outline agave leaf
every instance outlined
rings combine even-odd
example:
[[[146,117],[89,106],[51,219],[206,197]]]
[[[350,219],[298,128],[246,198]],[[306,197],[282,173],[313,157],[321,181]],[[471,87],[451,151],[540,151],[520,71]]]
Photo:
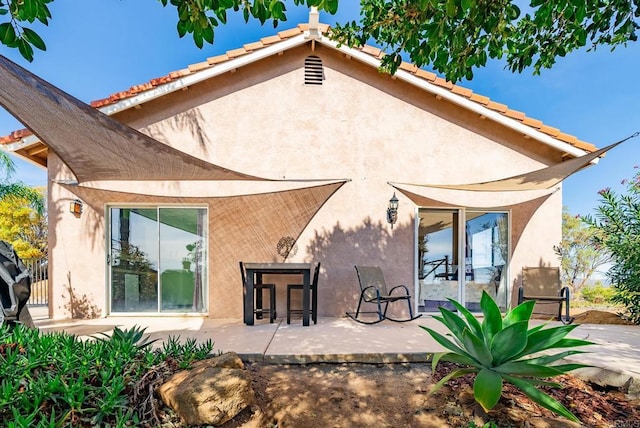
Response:
[[[571,348],[579,346],[583,346],[592,345],[596,343],[590,341],[579,339],[565,338],[555,343],[553,346],[546,349],[559,348]]]
[[[548,349],[553,348],[555,344],[563,339],[568,333],[574,329],[578,325],[564,325],[561,326],[540,330],[528,335],[528,342],[526,347],[518,356],[518,357],[534,353]]]
[[[444,325],[449,331],[449,332],[445,333],[445,336],[450,337],[454,340],[454,342],[460,345],[460,342],[458,338],[450,332],[451,330],[450,329],[445,320],[442,316],[434,315],[432,315],[432,318],[438,321]]]
[[[585,351],[575,350],[570,350],[552,355],[546,355],[533,358],[525,360],[520,360],[528,363],[535,364],[546,365],[566,357],[572,355],[585,353]]]
[[[441,353],[436,353],[433,355],[432,362],[432,371],[436,371],[435,370],[439,361],[446,355],[451,353],[448,352],[439,352]]]
[[[528,379],[523,379],[511,376],[504,375],[504,379],[520,389],[531,399],[538,404],[574,422],[580,423],[579,419],[574,415],[565,407],[559,402],[536,388],[530,383]]]
[[[465,329],[462,336],[464,348],[471,357],[485,367],[490,367],[493,361],[493,356],[484,340],[473,334],[469,329]]]
[[[499,365],[507,361],[512,359],[517,355],[524,350],[527,345],[527,331],[528,325],[527,321],[520,321],[505,328],[498,332],[493,339],[490,346],[491,353],[494,357],[494,364]]]
[[[554,366],[546,366],[528,363],[526,362],[508,362],[494,368],[495,371],[499,373],[517,376],[522,376],[544,378],[552,377],[565,373]]]
[[[484,315],[482,326],[484,333],[484,337],[488,347],[491,343],[494,336],[503,329],[502,320],[502,315],[499,308],[493,299],[483,290],[480,303],[481,309]]]
[[[485,411],[491,410],[497,403],[502,394],[503,382],[501,375],[487,368],[484,368],[479,371],[475,379],[473,388],[475,400],[482,406]]]
[[[459,316],[443,307],[439,307],[442,317],[440,320],[449,330],[453,335],[461,341],[462,337],[463,331],[469,327],[467,325]]]
[[[445,354],[441,356],[441,360],[472,367],[478,367],[477,362],[470,358],[466,356],[450,352]],[[433,365],[431,369],[434,369]]]
[[[528,330],[528,335],[530,335],[542,329],[548,325],[548,323],[543,324],[539,325],[538,325]]]
[[[458,369],[450,373],[444,377],[438,382],[434,385],[432,389],[428,392],[427,397],[438,391],[442,386],[448,382],[449,380],[461,377],[467,374],[477,372],[477,370],[470,368],[464,368],[462,369]]]
[[[578,369],[582,368],[593,367],[587,364],[577,363],[568,363],[566,364],[562,364],[550,366],[557,369],[563,372],[564,373]]]
[[[466,308],[456,301],[452,299],[448,299],[451,304],[457,309],[459,313],[463,315],[466,320],[469,327],[474,334],[479,337],[483,337],[483,334],[481,325],[477,318]]]
[[[535,304],[535,300],[529,300],[531,301],[526,301],[519,305],[514,308],[506,314],[503,320],[503,327],[506,327],[516,322],[525,321],[529,321],[533,312]]]
[[[468,357],[473,360],[473,356],[466,351],[461,348],[439,333],[429,328],[424,326],[419,326],[425,330],[431,335],[434,340],[447,349],[455,353],[467,356]]]

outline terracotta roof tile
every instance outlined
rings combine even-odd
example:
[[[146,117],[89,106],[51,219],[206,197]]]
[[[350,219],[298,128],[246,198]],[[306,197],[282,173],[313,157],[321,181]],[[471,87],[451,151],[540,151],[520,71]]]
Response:
[[[523,119],[527,116],[524,113],[516,110],[508,109],[504,114],[509,117],[520,121],[525,120]]]
[[[463,96],[467,98],[470,98],[473,92],[473,91],[467,88],[462,87],[458,85],[454,85],[452,89],[452,92]]]
[[[595,145],[579,140],[573,145],[583,150],[592,152],[598,150],[598,149]]]
[[[230,59],[231,59],[244,55],[248,53],[244,48],[240,48],[236,49],[227,51],[227,54]]]
[[[528,126],[533,127],[539,129],[543,127],[543,122],[539,120],[527,117],[525,117],[522,121],[522,123]]]
[[[361,48],[361,51],[367,54],[378,58],[380,57],[382,53],[381,49],[367,45],[366,45]]]
[[[309,28],[308,24],[301,24],[293,28],[279,32],[275,35],[262,38],[256,42],[246,44],[241,48],[229,51],[223,54],[208,58],[205,62],[190,65],[184,69],[171,72],[166,75],[142,84],[132,86],[129,90],[115,93],[108,97],[90,102],[92,107],[97,108],[107,106],[153,88],[225,62],[301,34]],[[523,112],[509,109],[505,104],[498,103],[485,96],[474,93],[469,89],[454,84],[429,71],[423,70],[410,63],[402,62],[399,69],[426,81],[449,90],[454,94],[498,112],[505,116],[586,151],[595,151],[596,147],[592,144],[581,141],[574,136],[563,133],[556,128],[551,127],[538,120],[527,117]],[[9,136],[0,137],[0,144],[6,144],[18,141],[32,134],[28,129],[13,131]],[[369,45],[365,45],[358,49],[364,53],[378,59],[383,58],[385,54],[381,49]],[[319,24],[320,33],[326,33],[330,30],[330,26],[326,24]]]
[[[16,130],[11,132],[10,134],[6,136],[0,137],[0,142],[3,144],[7,144],[15,142],[27,137],[33,135],[31,131],[27,129],[19,129],[21,130]]]
[[[137,93],[152,89],[153,87],[154,86],[150,83],[149,82],[138,85],[132,86],[129,91],[133,91]]]
[[[263,43],[260,41],[256,42],[255,42],[247,44],[244,45],[244,49],[247,51],[254,51],[260,49],[264,47]]]
[[[488,104],[486,105],[489,109],[497,111],[501,113],[505,113],[508,109],[507,105],[500,103],[495,102],[490,100]]]
[[[188,68],[190,72],[197,72],[207,68],[209,68],[210,64],[207,62],[199,62],[201,63],[191,64],[188,67]]]
[[[557,128],[551,127],[543,124],[540,129],[540,131],[555,137],[560,134],[560,130]]]
[[[110,99],[108,98],[102,98],[104,99],[95,100],[90,102],[91,107],[98,108],[110,104]]]
[[[150,83],[154,86],[156,86],[164,84],[169,82],[173,80],[170,76],[166,75],[168,76],[164,76],[153,79],[151,79]]]
[[[209,64],[213,65],[224,62],[228,61],[230,59],[228,55],[226,53],[224,54],[208,58],[207,61]]]
[[[416,76],[429,81],[432,82],[436,79],[437,75],[436,74],[422,69],[418,69],[415,74]]]
[[[268,45],[280,42],[282,40],[278,35],[275,35],[271,36],[265,37],[260,40],[264,45]]]
[[[436,78],[433,83],[439,86],[444,87],[448,89],[452,89],[454,85],[453,84],[453,83],[444,79],[440,77],[436,77]]]
[[[299,27],[295,27],[291,29],[278,32],[278,35],[283,39],[294,37],[302,33],[304,31]]]
[[[577,137],[564,133],[560,133],[556,138],[573,145],[576,145],[578,141]]]
[[[482,95],[476,94],[478,93],[473,93],[470,98],[473,101],[482,105],[486,105],[489,104],[490,100],[488,97]]]
[[[402,61],[400,65],[399,69],[412,73],[416,74],[415,73],[418,69],[419,68],[415,65],[407,62]]]
[[[185,76],[190,74],[191,73],[189,69],[187,68],[188,69],[179,70],[172,72],[171,71],[168,75],[172,81],[173,80],[178,79]]]

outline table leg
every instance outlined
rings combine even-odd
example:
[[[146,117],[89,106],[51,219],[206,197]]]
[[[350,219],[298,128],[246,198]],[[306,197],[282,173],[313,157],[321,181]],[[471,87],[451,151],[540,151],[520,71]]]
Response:
[[[310,304],[310,270],[303,270],[303,326],[309,326]]]
[[[246,325],[254,325],[254,309],[253,305],[254,301],[254,280],[255,274],[253,270],[246,269],[246,283],[244,289],[244,321]]]

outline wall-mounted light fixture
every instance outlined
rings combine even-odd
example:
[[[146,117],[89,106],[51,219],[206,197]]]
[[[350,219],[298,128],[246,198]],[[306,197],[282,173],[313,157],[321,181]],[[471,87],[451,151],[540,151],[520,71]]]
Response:
[[[77,199],[70,201],[70,212],[75,215],[79,217],[82,213],[83,209],[83,204],[81,200]]]
[[[387,222],[390,223],[392,229],[397,220],[397,216],[398,206],[399,201],[394,192],[393,197],[389,200],[389,204],[387,210]]]

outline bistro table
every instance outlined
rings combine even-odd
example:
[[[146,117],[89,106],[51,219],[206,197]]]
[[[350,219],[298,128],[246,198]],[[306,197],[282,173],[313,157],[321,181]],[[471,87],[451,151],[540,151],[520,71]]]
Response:
[[[262,275],[267,274],[292,275],[303,275],[303,326],[309,326],[310,304],[310,290],[312,263],[244,263],[246,274],[246,287],[243,294],[244,296],[244,321],[246,325],[254,325],[254,284],[262,282]]]

